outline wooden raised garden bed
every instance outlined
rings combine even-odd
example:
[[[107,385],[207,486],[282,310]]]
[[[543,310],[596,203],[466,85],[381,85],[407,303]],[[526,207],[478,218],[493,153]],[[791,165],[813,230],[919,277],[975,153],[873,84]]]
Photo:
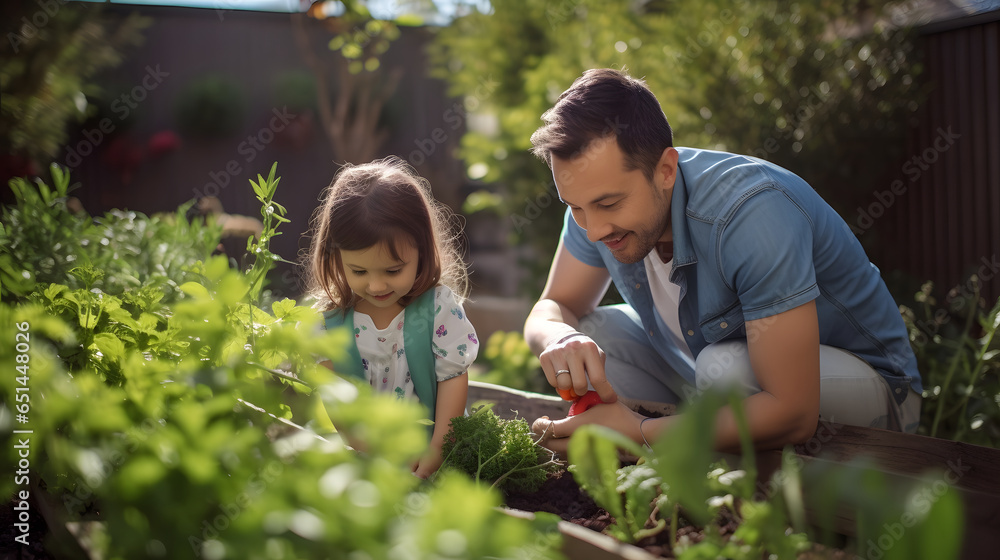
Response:
[[[956,490],[963,504],[965,528],[961,558],[970,560],[993,557],[1000,548],[1000,450],[939,439],[869,428],[823,423],[811,443],[794,448],[796,457],[804,463],[827,463],[853,469],[859,460],[880,472],[889,484],[908,484],[929,473],[939,473],[943,482]],[[558,397],[520,391],[483,383],[471,382],[468,402],[486,401],[495,403],[494,412],[502,418],[522,417],[529,422],[544,415],[556,418],[565,416],[569,404]],[[651,559],[655,557],[642,548],[621,543],[608,536],[564,520],[558,526],[564,538],[563,552],[570,558],[606,558]],[[782,455],[777,451],[759,453],[757,457],[759,484],[764,487],[781,465]],[[842,535],[853,538],[856,524],[853,513],[842,508],[835,514],[835,530]],[[671,413],[673,409],[649,403],[628,403],[658,414]],[[805,494],[819,490],[820,483],[805,481],[802,489]],[[807,510],[808,522],[815,522],[815,513]],[[516,515],[531,515],[521,511],[512,511]]]

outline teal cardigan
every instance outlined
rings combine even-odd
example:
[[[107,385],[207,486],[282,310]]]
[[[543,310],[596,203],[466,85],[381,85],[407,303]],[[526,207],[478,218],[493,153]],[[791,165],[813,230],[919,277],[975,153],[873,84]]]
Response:
[[[432,287],[405,306],[404,325],[404,349],[415,392],[419,400],[429,411],[429,417],[433,422],[436,408],[437,381],[434,355],[432,351],[435,311],[435,291]],[[356,344],[349,344],[346,358],[333,363],[334,371],[367,382],[367,377],[364,370],[361,357]],[[354,334],[353,309],[326,311],[324,315],[326,329],[331,330],[345,326]]]

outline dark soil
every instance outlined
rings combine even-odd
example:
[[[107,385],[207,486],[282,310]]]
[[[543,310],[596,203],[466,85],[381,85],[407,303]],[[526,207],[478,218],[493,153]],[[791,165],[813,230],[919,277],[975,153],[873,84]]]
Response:
[[[564,470],[549,473],[549,477],[536,493],[511,492],[506,495],[505,504],[511,508],[531,512],[546,512],[556,514],[562,519],[601,532],[614,521],[607,511],[597,505],[577,484],[570,473]]]
[[[549,478],[535,494],[511,493],[506,496],[506,505],[511,508],[532,512],[547,512],[559,515],[561,519],[600,532],[616,521],[607,511],[597,505],[577,484],[570,473],[564,470],[549,474]],[[655,556],[673,558],[669,544],[668,530],[656,534],[634,544]],[[702,529],[689,525],[679,527],[677,537],[685,536],[693,542],[699,542],[703,537]],[[730,515],[728,520],[720,525],[723,529],[723,534],[731,534],[739,524]]]
[[[562,470],[550,474],[548,479],[536,493],[508,492],[505,502],[507,507],[530,512],[546,512],[556,514],[563,520],[600,532],[616,521],[605,509],[598,506],[577,484],[569,472]],[[633,544],[655,557],[674,558],[669,542],[669,528]],[[800,554],[800,560],[846,560],[853,557],[845,551],[827,548],[817,544],[810,551]],[[688,523],[681,517],[676,536],[678,540],[687,539],[692,543],[700,542],[704,537],[703,530]],[[739,522],[734,513],[724,507],[717,522],[723,536],[729,536],[738,528]]]

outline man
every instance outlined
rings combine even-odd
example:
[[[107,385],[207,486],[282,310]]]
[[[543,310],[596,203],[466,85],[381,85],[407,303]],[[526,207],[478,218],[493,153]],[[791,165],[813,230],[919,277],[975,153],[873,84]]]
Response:
[[[535,154],[550,165],[560,198],[569,208],[545,289],[526,321],[524,333],[551,385],[581,395],[592,386],[605,403],[573,417],[540,425],[556,438],[549,445],[558,450],[578,426],[595,422],[618,430],[638,442],[653,441],[675,418],[644,419],[617,400],[616,396],[675,403],[711,386],[738,385],[747,395],[743,405],[754,442],[761,449],[805,441],[814,434],[818,419],[913,432],[919,419],[921,383],[902,319],[881,277],[844,221],[801,178],[777,166],[755,158],[713,151],[673,147],[671,129],[654,95],[643,82],[611,69],[586,71],[541,118],[546,123],[531,136]],[[728,406],[717,413],[716,447],[726,450],[739,449],[737,424]],[[597,307],[612,280],[626,304]]]

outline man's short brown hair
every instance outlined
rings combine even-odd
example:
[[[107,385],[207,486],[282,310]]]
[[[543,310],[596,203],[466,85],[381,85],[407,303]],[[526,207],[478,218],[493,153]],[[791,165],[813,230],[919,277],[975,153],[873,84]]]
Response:
[[[594,142],[613,136],[625,158],[625,165],[628,170],[640,169],[651,182],[656,166],[664,150],[672,145],[672,131],[659,103],[644,81],[632,77],[622,71],[611,69],[590,69],[561,94],[556,104],[541,116],[545,124],[534,132],[531,138],[534,154],[545,161],[551,167],[553,156],[562,159],[572,159],[579,156]]]

